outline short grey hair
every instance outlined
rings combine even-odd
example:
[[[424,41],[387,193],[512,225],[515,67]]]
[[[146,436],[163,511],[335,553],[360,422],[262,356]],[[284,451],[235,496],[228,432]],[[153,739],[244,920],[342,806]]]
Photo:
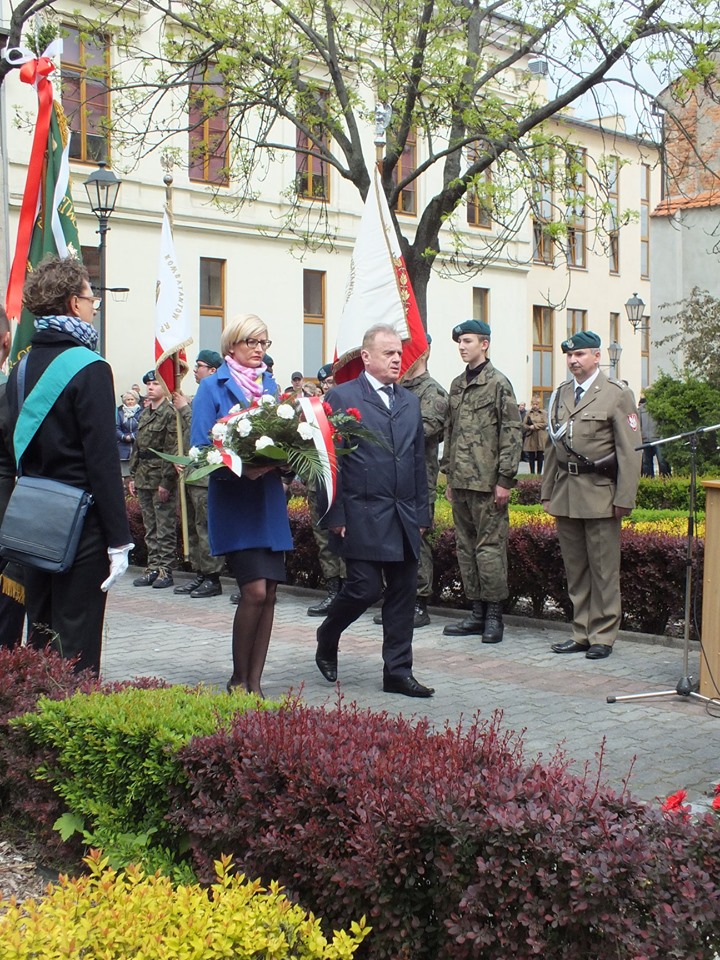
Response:
[[[393,325],[385,323],[377,323],[369,328],[364,334],[361,348],[366,350],[373,345],[376,338],[379,334],[388,334],[402,340],[396,328]]]

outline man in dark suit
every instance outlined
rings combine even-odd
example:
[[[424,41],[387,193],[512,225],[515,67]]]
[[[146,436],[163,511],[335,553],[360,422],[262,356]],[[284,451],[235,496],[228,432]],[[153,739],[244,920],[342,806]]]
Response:
[[[418,561],[421,539],[430,522],[424,452],[424,434],[419,402],[415,396],[397,384],[401,369],[402,343],[393,327],[379,324],[366,331],[360,351],[365,370],[356,380],[336,386],[325,398],[334,410],[356,408],[361,412],[363,424],[379,438],[379,443],[360,438],[354,451],[341,458],[336,497],[322,524],[330,529],[330,547],[346,560],[346,578],[317,633],[316,664],[329,683],[337,680],[337,653],[341,633],[380,598],[385,580],[383,615],[383,691],[415,697],[431,697],[435,690],[419,683],[412,674],[412,643]]]

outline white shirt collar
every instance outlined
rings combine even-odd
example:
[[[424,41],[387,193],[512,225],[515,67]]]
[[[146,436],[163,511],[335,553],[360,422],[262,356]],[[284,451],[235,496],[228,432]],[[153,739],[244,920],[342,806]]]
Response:
[[[582,383],[578,383],[578,381],[573,377],[574,391],[578,387],[582,387],[583,393],[587,392],[596,379],[599,373],[599,366],[592,375],[586,380]]]

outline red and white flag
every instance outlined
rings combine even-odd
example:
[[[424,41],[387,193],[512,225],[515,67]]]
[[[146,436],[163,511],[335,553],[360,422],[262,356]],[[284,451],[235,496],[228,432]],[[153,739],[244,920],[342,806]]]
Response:
[[[155,364],[158,377],[163,381],[168,392],[172,393],[189,369],[184,349],[192,342],[183,284],[176,256],[169,214],[165,208],[162,227],[160,256],[156,292]],[[177,359],[177,384],[176,379],[176,355]]]
[[[334,376],[337,383],[355,379],[363,369],[359,351],[364,334],[369,327],[383,322],[394,327],[403,342],[401,378],[428,349],[427,339],[400,247],[377,167],[373,165],[373,174],[351,261],[350,275],[336,342]]]

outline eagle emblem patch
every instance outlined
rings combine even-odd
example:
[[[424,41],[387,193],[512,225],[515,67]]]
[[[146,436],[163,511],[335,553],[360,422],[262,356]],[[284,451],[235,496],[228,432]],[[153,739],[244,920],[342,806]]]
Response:
[[[628,415],[627,421],[631,429],[635,432],[638,430],[638,418],[637,414],[633,413]]]

